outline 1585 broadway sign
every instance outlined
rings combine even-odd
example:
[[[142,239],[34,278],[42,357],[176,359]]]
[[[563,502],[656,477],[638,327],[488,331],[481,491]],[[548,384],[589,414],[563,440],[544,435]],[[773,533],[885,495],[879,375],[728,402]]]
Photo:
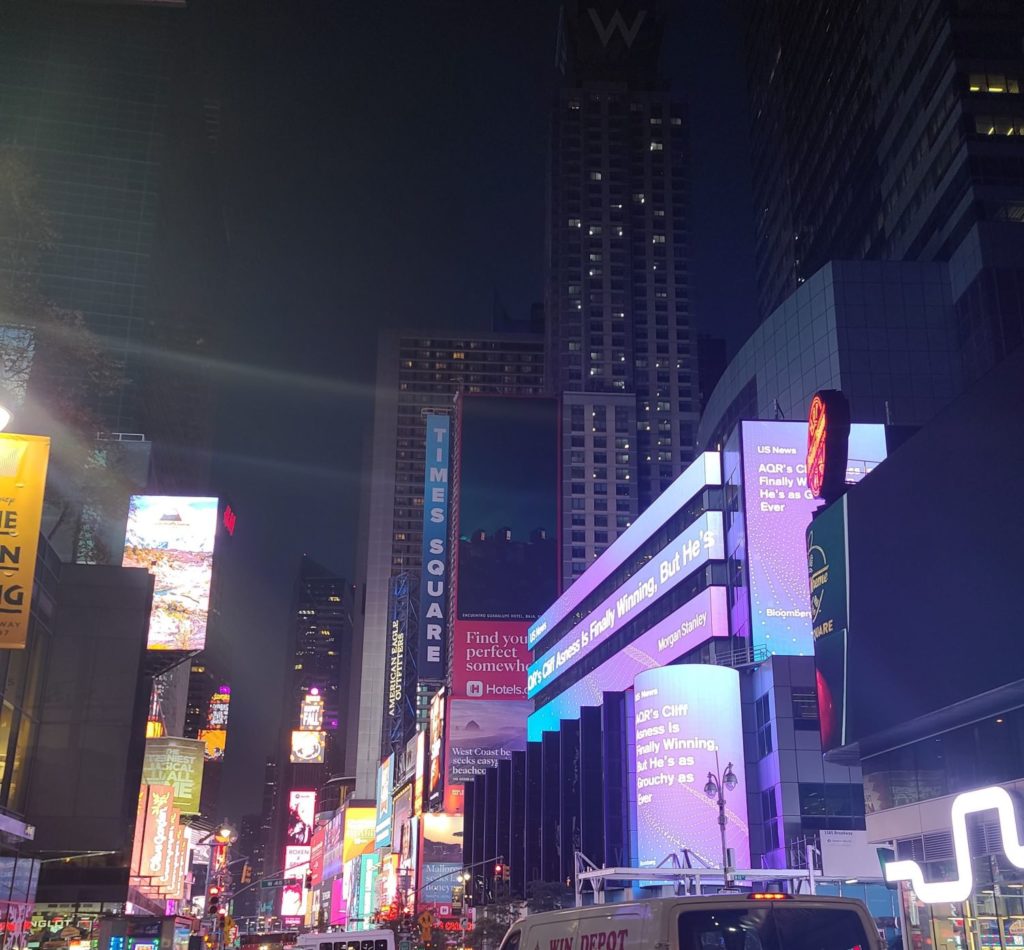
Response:
[[[40,528],[50,441],[47,437],[6,434],[0,434],[0,648],[20,649],[26,646],[35,565]]]

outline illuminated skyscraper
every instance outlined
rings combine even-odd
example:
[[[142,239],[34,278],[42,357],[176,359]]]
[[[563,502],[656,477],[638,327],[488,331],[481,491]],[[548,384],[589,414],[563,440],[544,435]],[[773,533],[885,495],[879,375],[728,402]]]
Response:
[[[540,333],[463,334],[448,332],[388,332],[379,341],[372,451],[371,479],[365,489],[357,561],[360,578],[356,600],[362,603],[360,647],[356,658],[349,721],[358,724],[357,750],[349,758],[349,772],[357,775],[357,797],[373,797],[381,750],[385,658],[389,629],[389,600],[393,577],[404,574],[416,581],[422,564],[424,481],[427,413],[450,414],[456,392],[516,396],[539,396],[544,390],[544,341]],[[425,720],[427,699],[440,683],[412,679],[403,700],[409,708],[408,729]]]
[[[554,107],[550,175],[546,301],[550,387],[562,397],[562,441],[561,574],[563,587],[571,583],[681,471],[692,458],[699,405],[696,344],[690,308],[686,125],[681,105],[674,100],[657,67],[663,31],[662,3],[586,4],[568,1],[564,9],[562,34],[565,72]]]
[[[813,0],[797,0],[783,4],[746,0],[747,63],[751,105],[756,225],[756,263],[762,319],[767,317],[803,283],[832,260],[948,262],[955,325],[967,382],[981,374],[1024,340],[1024,227],[1024,56],[1020,40],[1024,27],[1024,5],[1004,2],[948,3],[943,0],[823,4]],[[886,311],[922,305],[887,288]],[[888,347],[907,349],[891,338]]]

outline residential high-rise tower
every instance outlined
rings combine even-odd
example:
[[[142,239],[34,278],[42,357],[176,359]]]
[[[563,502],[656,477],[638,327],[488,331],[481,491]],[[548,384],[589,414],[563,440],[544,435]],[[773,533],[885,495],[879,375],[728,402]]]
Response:
[[[687,150],[685,115],[657,69],[663,31],[663,3],[565,3],[560,46],[565,71],[554,106],[548,220],[546,301],[550,389],[562,399],[561,583],[566,588],[692,460],[699,405],[696,345],[690,305]]]

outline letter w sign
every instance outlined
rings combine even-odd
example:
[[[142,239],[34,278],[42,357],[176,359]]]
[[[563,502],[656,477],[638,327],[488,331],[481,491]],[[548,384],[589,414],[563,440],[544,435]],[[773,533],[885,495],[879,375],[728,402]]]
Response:
[[[617,8],[608,23],[604,24],[595,8],[588,8],[588,14],[603,45],[607,46],[613,35],[617,31],[621,34],[627,48],[631,47],[646,17],[646,11],[642,10],[636,14],[631,27],[627,27],[626,22]]]

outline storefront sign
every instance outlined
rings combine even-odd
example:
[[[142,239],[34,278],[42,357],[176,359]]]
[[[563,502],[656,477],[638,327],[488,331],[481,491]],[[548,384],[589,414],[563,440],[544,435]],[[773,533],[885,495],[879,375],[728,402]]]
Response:
[[[815,497],[832,500],[842,494],[845,484],[850,426],[850,408],[846,398],[839,390],[821,390],[813,397],[809,412],[806,468],[808,488]]]

